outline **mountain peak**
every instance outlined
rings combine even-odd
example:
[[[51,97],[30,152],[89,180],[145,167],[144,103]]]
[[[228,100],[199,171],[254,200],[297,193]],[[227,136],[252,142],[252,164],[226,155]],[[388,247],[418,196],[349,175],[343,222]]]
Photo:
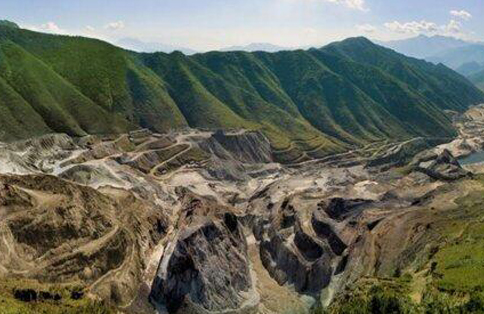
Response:
[[[347,42],[356,42],[369,44],[373,44],[373,42],[366,37],[362,36],[357,36],[359,37],[351,37],[344,40],[342,41]]]
[[[8,27],[13,28],[18,28],[16,29],[20,28],[19,25],[11,21],[7,20],[0,20],[0,26]]]
[[[366,37],[362,36],[358,36],[360,37],[351,37],[344,40],[339,43],[344,44],[348,44],[360,46],[373,46],[375,45],[371,40]]]
[[[367,38],[363,36],[358,36],[360,37],[351,37],[341,41],[332,43],[322,48],[322,49],[330,47],[338,47],[357,48],[372,47],[376,45],[373,42]]]

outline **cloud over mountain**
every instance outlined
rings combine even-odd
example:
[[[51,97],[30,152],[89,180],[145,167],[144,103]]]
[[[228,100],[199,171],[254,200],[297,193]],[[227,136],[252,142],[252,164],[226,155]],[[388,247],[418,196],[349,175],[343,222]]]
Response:
[[[453,10],[449,12],[451,13],[450,14],[456,17],[457,17],[461,18],[465,20],[470,20],[472,17],[472,15],[468,12],[464,10]]]
[[[120,30],[125,28],[125,24],[124,21],[115,21],[117,22],[112,22],[107,24],[105,27],[106,29],[111,30]]]

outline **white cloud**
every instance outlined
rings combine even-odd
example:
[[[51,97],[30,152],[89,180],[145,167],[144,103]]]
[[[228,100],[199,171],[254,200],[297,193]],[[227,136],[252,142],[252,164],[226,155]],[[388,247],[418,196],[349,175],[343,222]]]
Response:
[[[464,20],[470,20],[472,17],[472,15],[468,12],[464,10],[453,10],[449,13],[453,16],[458,17]]]
[[[327,2],[336,4],[343,5],[351,9],[359,10],[364,11],[368,11],[368,10],[365,6],[365,1],[367,0],[285,0],[287,1],[298,2],[296,1],[303,2]]]
[[[374,26],[370,24],[360,24],[362,25],[357,25],[356,27],[359,32],[369,33],[373,33],[375,32],[377,28]]]
[[[341,4],[345,5],[349,8],[354,9],[365,11],[367,10],[365,7],[365,0],[323,0],[325,1],[333,3]]]
[[[46,23],[41,25],[41,29],[48,32],[57,33],[61,32],[61,30],[57,24],[53,22],[48,22]]]
[[[50,33],[57,34],[61,34],[65,35],[70,33],[65,30],[60,28],[55,22],[50,21],[38,26],[25,25],[24,28],[39,32]]]
[[[447,24],[441,25],[423,20],[419,22],[415,21],[403,23],[396,21],[385,23],[384,26],[389,30],[396,33],[405,34],[428,34],[449,36],[458,37],[464,37],[468,35],[463,29],[461,22],[454,19],[451,19]]]
[[[455,20],[451,20],[447,25],[443,26],[443,30],[448,33],[452,33],[456,34],[461,33],[462,29],[461,28],[461,23]]]
[[[390,30],[399,33],[415,34],[422,33],[430,33],[438,31],[439,28],[437,24],[423,20],[421,21],[415,21],[403,23],[396,21],[385,23],[384,26]]]
[[[96,31],[95,30],[95,28],[89,25],[85,27],[87,31],[92,32]]]
[[[112,22],[106,25],[105,27],[106,29],[115,31],[116,30],[120,30],[126,27],[124,21],[115,21],[117,22]]]

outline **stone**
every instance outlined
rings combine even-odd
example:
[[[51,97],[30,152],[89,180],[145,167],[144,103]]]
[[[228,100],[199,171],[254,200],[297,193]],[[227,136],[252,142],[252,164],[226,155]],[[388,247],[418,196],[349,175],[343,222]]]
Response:
[[[161,260],[152,288],[150,297],[153,303],[166,307],[169,313],[221,313],[227,311],[237,311],[241,313],[245,310],[256,307],[258,303],[258,294],[254,291],[247,253],[247,243],[240,224],[237,217],[213,201],[189,196],[184,203],[184,212],[179,222],[180,230],[177,236],[166,250]]]
[[[431,160],[419,163],[415,168],[416,170],[425,174],[434,179],[440,180],[449,181],[460,179],[471,175],[471,173],[463,169],[459,163],[447,149],[444,149],[432,162]]]

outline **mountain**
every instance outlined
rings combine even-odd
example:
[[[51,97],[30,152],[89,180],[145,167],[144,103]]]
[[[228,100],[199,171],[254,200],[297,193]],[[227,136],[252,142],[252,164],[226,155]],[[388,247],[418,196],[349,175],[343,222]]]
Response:
[[[17,29],[19,28],[18,24],[15,23],[7,20],[0,20],[0,26],[4,26],[13,28],[17,28]]]
[[[473,74],[480,72],[480,71],[484,70],[484,63],[482,64],[476,61],[471,61],[461,65],[455,69],[456,71],[457,72],[467,77],[468,77]]]
[[[451,37],[439,36],[434,36],[430,37],[423,35],[408,39],[385,42],[380,42],[384,46],[393,49],[403,54],[414,57],[423,59],[436,64],[441,63],[455,70],[466,77],[484,70],[484,43],[472,43]]]
[[[187,56],[181,53],[136,53],[93,39],[44,34],[0,25],[0,122],[1,140],[10,140],[54,132],[77,136],[100,133],[119,133],[141,127],[160,132],[188,127],[217,129],[240,128],[262,131],[269,139],[274,148],[288,155],[307,150],[322,155],[346,150],[350,147],[386,139],[395,140],[422,136],[439,137],[453,136],[455,132],[445,110],[463,111],[470,105],[484,102],[484,94],[463,77],[446,67],[407,57],[377,45],[364,38],[353,38],[318,49],[275,52],[212,52]]]
[[[479,72],[479,67],[484,65],[484,45],[480,44],[473,44],[461,47],[450,49],[434,55],[428,57],[427,60],[436,63],[442,63],[454,69],[457,69],[461,71],[460,73],[465,75],[472,74],[468,72]],[[469,67],[469,63],[476,63],[473,71],[470,71]]]
[[[275,52],[287,50],[295,50],[295,48],[282,47],[282,46],[275,45],[268,43],[253,43],[243,46],[233,46],[221,49],[219,50],[224,52],[233,51],[239,51],[254,52],[258,51],[271,52]]]
[[[179,51],[187,55],[192,55],[198,52],[189,48],[181,47],[155,42],[145,42],[135,38],[122,38],[117,41],[116,44],[126,49],[131,50],[138,52],[161,52],[170,53],[175,51]]]
[[[260,132],[183,130],[166,134],[152,134],[146,130],[113,136],[76,139],[63,134],[54,134],[2,145],[0,149],[0,211],[2,218],[0,237],[0,313],[47,314],[152,314],[260,313],[260,309],[270,309],[270,313],[357,313],[361,314],[420,313],[483,313],[484,305],[480,294],[470,297],[482,283],[484,189],[482,176],[463,169],[448,148],[461,155],[477,151],[466,158],[474,163],[481,161],[484,104],[457,116],[460,135],[453,142],[436,147],[441,141],[421,139],[392,143],[384,141],[313,163],[297,162],[297,166],[275,166],[270,142]],[[479,165],[467,163],[468,169],[478,169]],[[327,290],[332,288],[333,296],[327,299]]]
[[[476,73],[471,74],[469,77],[470,80],[479,88],[484,91],[484,67],[482,67],[480,71]]]
[[[436,63],[442,63],[450,67],[459,73],[465,76],[479,88],[484,91],[484,45],[480,44],[474,44],[448,50],[427,58],[430,61]]]
[[[450,49],[457,48],[469,45],[469,43],[465,41],[456,38],[436,35],[434,36],[419,35],[419,36],[407,39],[382,42],[378,43],[405,55],[422,59],[444,52]]]

